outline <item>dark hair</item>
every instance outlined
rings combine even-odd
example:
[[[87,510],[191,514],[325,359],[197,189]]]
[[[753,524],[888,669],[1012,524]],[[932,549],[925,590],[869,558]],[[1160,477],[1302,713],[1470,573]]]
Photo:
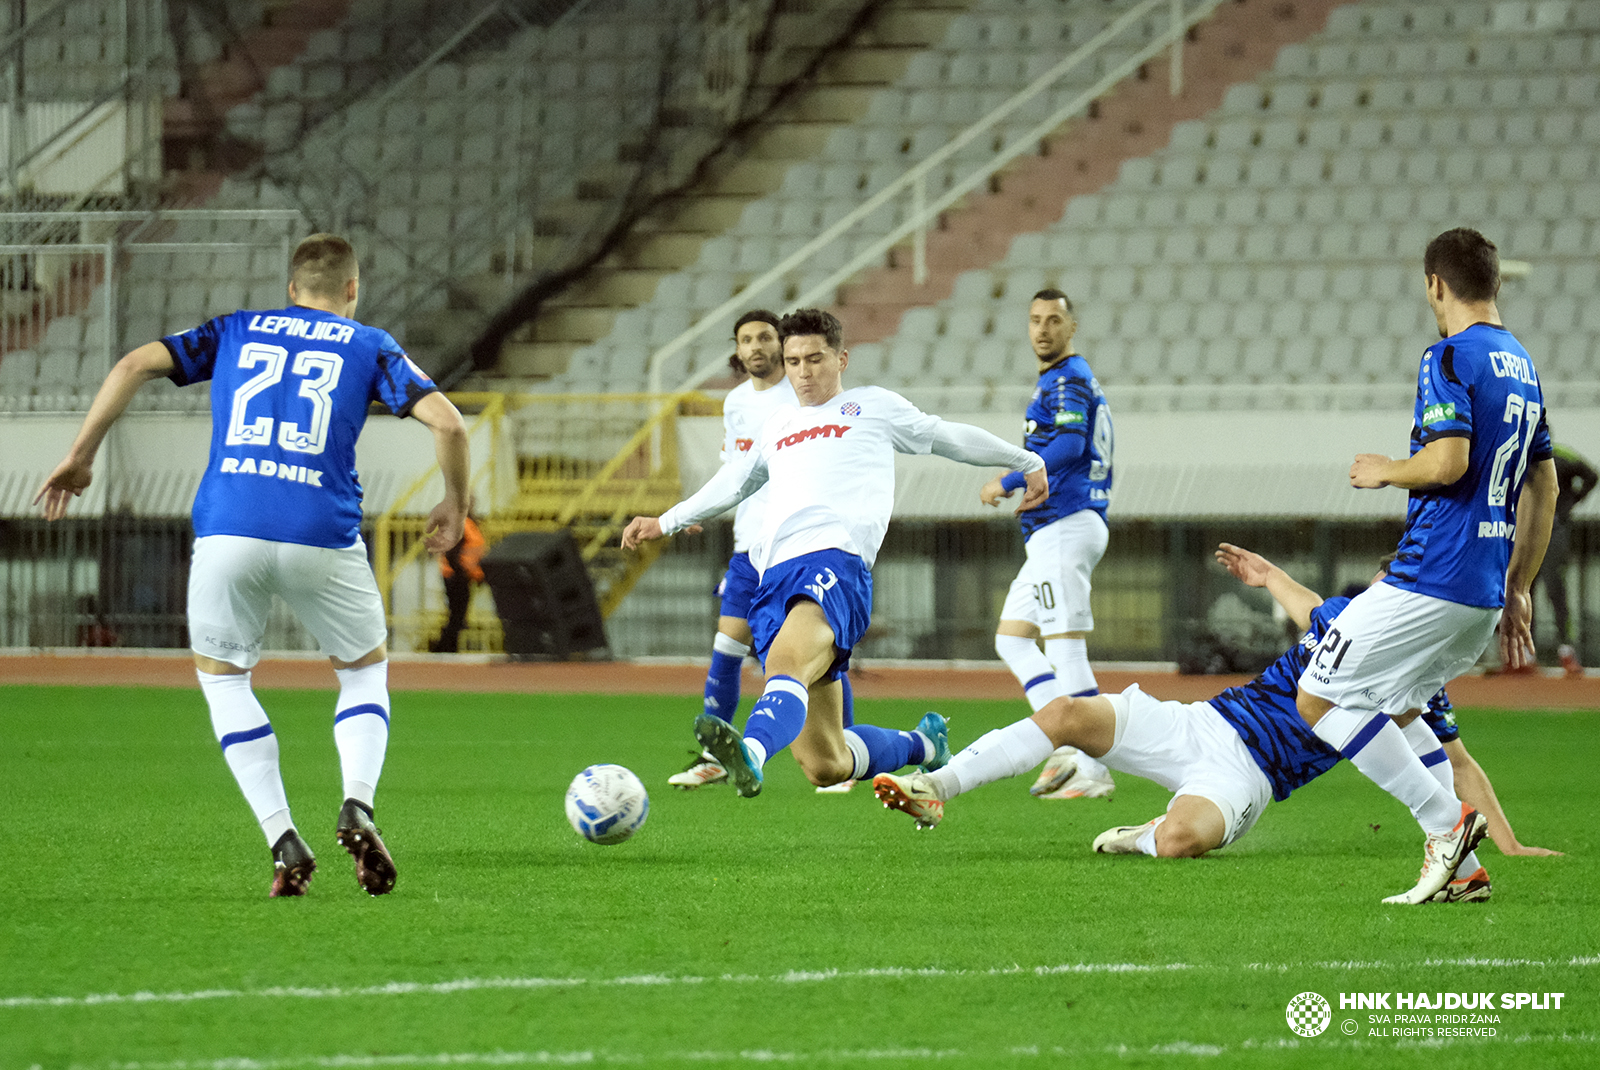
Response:
[[[784,315],[779,325],[780,338],[785,339],[792,336],[819,335],[823,336],[828,347],[837,350],[842,349],[843,336],[841,322],[829,312],[814,308],[804,308]]]
[[[1424,257],[1425,276],[1439,276],[1457,298],[1465,302],[1491,301],[1497,294],[1500,286],[1499,262],[1496,246],[1477,231],[1469,228],[1456,228],[1438,235],[1427,246]]]
[[[1388,573],[1390,570],[1390,566],[1398,559],[1399,555],[1398,551],[1386,555],[1379,559],[1378,565],[1381,572]]]
[[[1061,301],[1065,303],[1066,311],[1070,314],[1074,313],[1073,305],[1067,294],[1057,288],[1046,288],[1037,292],[1031,300]]]
[[[768,324],[777,330],[780,322],[780,317],[775,313],[765,309],[752,309],[742,314],[735,323],[733,330],[733,336],[736,340],[740,329],[749,322],[760,322]]]
[[[358,277],[358,262],[353,248],[346,239],[329,233],[316,233],[302,240],[295,249],[291,259],[290,276],[299,292],[342,301],[347,281]]]

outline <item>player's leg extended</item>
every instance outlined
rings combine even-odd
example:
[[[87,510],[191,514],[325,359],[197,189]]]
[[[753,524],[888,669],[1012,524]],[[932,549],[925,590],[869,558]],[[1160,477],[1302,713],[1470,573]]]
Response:
[[[1098,854],[1139,854],[1168,858],[1198,857],[1222,845],[1226,837],[1227,825],[1224,815],[1215,802],[1201,795],[1181,794],[1173,799],[1167,812],[1141,825],[1114,827],[1094,838],[1093,848]]]
[[[385,759],[392,717],[387,682],[386,622],[382,602],[362,545],[339,549],[279,544],[279,593],[328,656],[341,686],[332,728],[340,760],[344,799],[335,826],[336,841],[353,856],[357,882],[371,895],[385,894],[395,886],[396,870],[373,819],[375,794]]]
[[[1066,744],[1098,757],[1114,744],[1116,716],[1112,701],[1103,695],[1076,699],[1063,696],[1032,716],[988,733],[957,754],[944,767],[929,773],[903,776],[881,775],[874,780],[874,791],[885,805],[913,815],[920,827],[934,827],[942,816],[943,802],[994,781],[1026,773],[1058,747]]]
[[[1402,732],[1420,761],[1439,782],[1443,788],[1455,796],[1454,768],[1443,746],[1432,729],[1422,717],[1418,716],[1407,720],[1403,718],[1396,721],[1406,720]],[[1462,859],[1456,875],[1443,890],[1435,894],[1434,902],[1487,901],[1491,896],[1492,890],[1489,876],[1473,850]]]
[[[703,707],[704,711],[731,723],[740,701],[742,664],[751,651],[751,634],[747,619],[741,617],[721,616],[713,643],[713,652],[705,686]]]
[[[249,671],[257,661],[271,601],[269,543],[233,536],[209,536],[195,540],[188,590],[188,623],[199,682],[209,709],[214,732],[230,769],[263,832],[274,859],[273,896],[303,896],[316,866],[314,855],[296,831],[280,775],[278,742],[266,713],[254,695]]]

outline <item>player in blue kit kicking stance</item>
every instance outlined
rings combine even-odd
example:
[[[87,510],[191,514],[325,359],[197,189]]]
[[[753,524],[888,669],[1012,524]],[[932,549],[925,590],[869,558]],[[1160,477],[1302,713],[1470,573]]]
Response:
[[[314,854],[295,828],[279,771],[279,748],[270,721],[251,689],[250,671],[257,661],[273,594],[280,596],[328,653],[341,687],[333,721],[345,796],[334,831],[338,843],[353,856],[358,884],[373,896],[393,890],[396,867],[373,821],[373,802],[387,747],[390,714],[384,609],[360,533],[362,492],[355,468],[355,444],[374,401],[398,416],[414,416],[433,433],[446,494],[429,516],[425,545],[437,554],[459,542],[466,511],[469,461],[466,431],[459,413],[387,333],[351,320],[358,298],[358,262],[348,241],[318,233],[303,240],[292,255],[288,308],[266,312],[239,311],[136,349],[121,359],[102,385],[69,452],[37,494],[47,520],[59,519],[91,481],[93,460],[102,440],[143,383],[164,375],[180,386],[211,380],[211,454],[192,509],[195,538],[187,598],[188,627],[199,680],[223,754],[265,835],[275,866],[270,896],[303,896],[316,866]]]
[[[696,737],[724,768],[741,797],[759,794],[764,763],[788,746],[812,784],[826,786],[909,765],[938,768],[948,757],[944,719],[933,713],[924,718],[913,732],[897,732],[869,725],[843,726],[841,675],[871,619],[871,567],[886,532],[894,497],[894,453],[934,453],[971,464],[1002,466],[1027,473],[1023,508],[1035,507],[1048,493],[1042,459],[981,429],[924,414],[899,395],[879,387],[842,388],[842,374],[849,363],[838,320],[826,311],[804,308],[781,319],[784,365],[799,402],[772,413],[744,458],[719,470],[703,488],[659,518],[636,517],[623,533],[624,547],[692,528],[770,483],[771,493],[750,557],[761,577],[748,617],[757,654],[763,662],[767,684],[741,732],[709,712],[696,720]]]
[[[1299,680],[1298,709],[1317,737],[1350,758],[1355,767],[1411,809],[1426,834],[1424,864],[1415,887],[1385,901],[1412,904],[1428,900],[1451,880],[1462,859],[1485,833],[1487,820],[1428,776],[1389,717],[1420,706],[1443,685],[1475,663],[1498,626],[1503,657],[1512,669],[1533,661],[1530,591],[1549,541],[1557,494],[1552,444],[1537,371],[1525,349],[1503,325],[1495,301],[1500,283],[1497,248],[1476,230],[1454,229],[1432,239],[1422,258],[1426,295],[1443,339],[1426,350],[1420,365],[1409,456],[1401,461],[1374,454],[1357,455],[1349,473],[1353,488],[1401,487],[1410,491],[1405,530],[1388,577],[1351,601],[1333,622]]]

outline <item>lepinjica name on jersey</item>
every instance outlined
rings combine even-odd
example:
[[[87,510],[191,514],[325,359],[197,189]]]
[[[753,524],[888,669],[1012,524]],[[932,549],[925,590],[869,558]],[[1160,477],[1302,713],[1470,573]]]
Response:
[[[267,478],[274,478],[321,487],[322,471],[299,465],[282,464],[269,459],[258,462],[253,458],[240,459],[232,457],[223,457],[219,471],[224,474],[253,474]]]
[[[258,315],[252,316],[247,329],[256,333],[279,334],[301,338],[311,341],[325,340],[337,343],[348,343],[355,333],[353,325],[324,320],[309,320],[291,316],[271,315]]]

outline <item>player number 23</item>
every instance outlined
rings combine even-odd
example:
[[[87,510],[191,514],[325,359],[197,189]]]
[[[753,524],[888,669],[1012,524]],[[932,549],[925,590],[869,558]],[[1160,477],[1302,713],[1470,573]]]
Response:
[[[339,383],[343,360],[338,354],[318,351],[302,351],[295,355],[291,372],[302,379],[297,393],[311,402],[310,420],[305,430],[289,420],[276,421],[270,416],[247,417],[247,409],[252,399],[282,381],[288,361],[288,351],[283,347],[260,343],[249,343],[241,348],[238,367],[248,369],[264,364],[264,368],[240,386],[234,394],[226,437],[226,445],[269,446],[273,443],[273,424],[277,423],[277,444],[287,451],[315,455],[324,452],[332,411],[332,393]]]

